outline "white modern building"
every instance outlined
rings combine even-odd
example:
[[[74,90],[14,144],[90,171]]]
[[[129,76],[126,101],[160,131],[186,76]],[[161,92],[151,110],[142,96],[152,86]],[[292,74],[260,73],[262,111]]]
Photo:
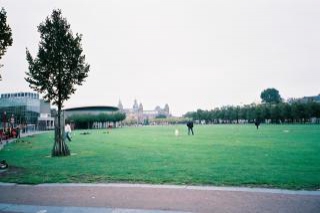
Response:
[[[50,108],[50,103],[43,101],[45,100],[40,99],[38,93],[26,92],[20,92],[16,93],[7,93],[1,94],[0,98],[0,102],[1,128],[6,128],[10,125],[15,127],[22,124],[23,128],[31,130],[32,129],[45,130],[54,128],[54,118],[51,117]]]

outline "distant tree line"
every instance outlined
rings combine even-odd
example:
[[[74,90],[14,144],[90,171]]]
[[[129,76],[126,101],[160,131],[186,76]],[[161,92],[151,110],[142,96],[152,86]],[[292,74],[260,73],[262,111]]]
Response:
[[[282,102],[273,104],[267,103],[259,104],[255,104],[240,106],[225,106],[220,108],[216,108],[212,110],[204,110],[198,109],[197,111],[185,113],[185,117],[186,117],[206,123],[252,123],[258,120],[259,122],[266,123],[315,123],[319,123],[320,117],[320,103],[313,102],[303,103],[299,102],[291,103],[280,103]]]
[[[67,118],[65,122],[73,123],[76,129],[90,129],[95,127],[96,128],[103,128],[108,126],[112,124],[113,127],[116,127],[116,124],[123,121],[126,117],[125,113],[123,113],[117,112],[119,113],[113,113],[109,114],[107,113],[103,113],[96,115],[89,114],[77,115],[73,115]]]
[[[301,102],[297,101],[292,103],[285,103],[281,97],[278,90],[274,88],[269,88],[262,91],[260,97],[263,104],[253,104],[241,106],[225,106],[220,108],[216,108],[212,110],[203,110],[199,109],[194,112],[189,112],[185,114],[185,117],[193,119],[193,120],[205,123],[255,123],[253,122],[263,123],[320,123],[320,103],[309,101],[311,102]]]

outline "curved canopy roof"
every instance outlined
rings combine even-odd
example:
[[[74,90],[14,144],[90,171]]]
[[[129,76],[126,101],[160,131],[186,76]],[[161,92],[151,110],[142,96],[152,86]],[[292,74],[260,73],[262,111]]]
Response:
[[[64,111],[68,111],[69,112],[74,111],[72,112],[79,111],[116,111],[120,110],[116,107],[112,106],[84,106],[82,107],[76,107],[64,109]]]

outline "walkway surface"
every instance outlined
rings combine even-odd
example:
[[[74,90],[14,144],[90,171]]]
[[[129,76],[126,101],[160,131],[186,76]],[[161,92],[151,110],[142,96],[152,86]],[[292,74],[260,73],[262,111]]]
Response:
[[[55,184],[23,185],[0,183],[0,212],[36,212],[40,213],[53,212],[128,212],[132,213],[141,212],[146,213],[153,212],[157,213],[178,212],[283,212],[294,213],[297,212],[309,212],[320,213],[320,191],[298,191],[271,189],[250,188],[218,187],[185,186],[163,185],[133,184]]]

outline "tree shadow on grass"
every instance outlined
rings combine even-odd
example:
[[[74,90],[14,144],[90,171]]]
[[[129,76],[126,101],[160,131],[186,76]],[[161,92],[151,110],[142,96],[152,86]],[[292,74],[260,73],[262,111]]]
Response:
[[[25,175],[25,169],[20,167],[10,166],[6,169],[1,171],[0,172],[0,178],[5,178],[12,177],[23,176],[24,173]]]

